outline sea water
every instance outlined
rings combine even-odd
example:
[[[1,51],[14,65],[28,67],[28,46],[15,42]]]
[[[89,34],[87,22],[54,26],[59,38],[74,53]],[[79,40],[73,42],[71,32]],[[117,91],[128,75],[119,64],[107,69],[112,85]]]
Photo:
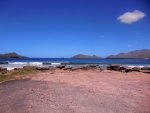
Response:
[[[150,59],[107,59],[103,58],[97,59],[79,58],[0,58],[0,67],[7,68],[9,70],[16,68],[22,68],[24,66],[41,66],[39,67],[46,66],[56,66],[61,64],[64,65],[78,65],[93,64],[97,64],[101,66],[105,66],[109,64],[120,64],[132,67],[137,66],[142,67],[146,66],[150,67]]]

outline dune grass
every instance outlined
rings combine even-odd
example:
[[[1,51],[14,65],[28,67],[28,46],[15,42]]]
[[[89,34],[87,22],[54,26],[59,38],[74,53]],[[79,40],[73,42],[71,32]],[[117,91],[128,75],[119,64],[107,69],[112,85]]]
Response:
[[[27,75],[31,74],[35,74],[41,71],[36,70],[36,67],[32,66],[28,66],[24,67],[25,68],[15,70],[3,71],[0,72],[0,82],[9,80],[14,79],[19,79],[25,77]]]

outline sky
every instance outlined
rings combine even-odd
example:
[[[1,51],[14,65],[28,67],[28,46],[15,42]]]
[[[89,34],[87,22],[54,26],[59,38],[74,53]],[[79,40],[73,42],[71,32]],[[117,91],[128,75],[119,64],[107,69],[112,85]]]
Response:
[[[0,53],[1,54],[13,52],[33,58],[60,58],[62,57],[69,58],[77,54],[96,55],[101,57],[105,57],[110,55],[114,55],[123,52],[128,52],[133,50],[150,49],[150,0],[0,0],[0,48],[1,46]]]

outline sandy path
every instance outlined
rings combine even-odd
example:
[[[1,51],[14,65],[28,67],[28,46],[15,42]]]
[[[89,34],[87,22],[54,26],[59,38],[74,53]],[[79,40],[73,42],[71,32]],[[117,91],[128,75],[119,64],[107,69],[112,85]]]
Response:
[[[49,71],[47,72],[41,73],[23,80],[17,80],[5,82],[0,84],[0,113],[150,113],[150,74],[138,73],[139,72],[125,73],[110,71],[106,70],[102,72],[94,71],[90,72],[80,71],[71,71],[73,72],[65,71],[58,71],[53,74]]]

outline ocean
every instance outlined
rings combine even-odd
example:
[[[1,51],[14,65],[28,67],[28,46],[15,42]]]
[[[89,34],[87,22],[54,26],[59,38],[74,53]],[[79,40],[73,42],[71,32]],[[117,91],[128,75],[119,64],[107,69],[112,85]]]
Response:
[[[109,64],[120,64],[132,67],[137,66],[143,67],[146,66],[150,67],[150,59],[107,59],[103,58],[99,59],[89,59],[85,58],[87,59],[81,58],[83,59],[73,58],[0,58],[0,67],[7,68],[9,70],[16,68],[22,68],[24,66],[42,66],[40,67],[45,66],[56,66],[61,64],[64,65],[78,65],[93,64],[97,64],[101,66],[105,66]]]

